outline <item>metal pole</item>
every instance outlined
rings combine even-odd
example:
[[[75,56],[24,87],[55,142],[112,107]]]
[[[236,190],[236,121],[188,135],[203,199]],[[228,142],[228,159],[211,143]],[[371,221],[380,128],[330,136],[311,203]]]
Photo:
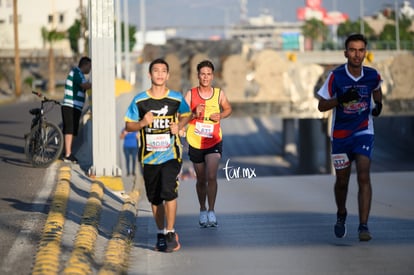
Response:
[[[146,25],[146,21],[145,0],[141,0],[140,3],[140,21],[141,39],[142,47],[146,46],[145,45],[145,39]]]
[[[130,67],[130,63],[129,46],[130,48],[129,39],[129,29],[128,10],[128,0],[124,0],[124,18],[124,49],[125,69],[125,79],[130,82],[131,82]]]
[[[115,35],[116,45],[116,77],[118,78],[122,78],[122,70],[121,43],[121,13],[120,0],[116,0],[115,11],[116,9],[116,18],[115,23],[116,21],[116,31]]]
[[[399,26],[399,13],[397,0],[395,0],[395,23],[396,29],[395,27],[396,37],[396,50],[399,51],[400,49],[400,43]]]
[[[145,46],[146,40],[145,42],[146,34],[146,15],[145,0],[140,0],[140,25],[141,41],[138,42],[140,42],[142,46],[141,51],[141,55],[143,58],[143,51]],[[139,75],[141,88],[143,89],[145,87],[149,87],[151,84],[148,77],[147,70],[148,66],[147,62],[143,62],[142,61]]]
[[[364,29],[364,19],[363,21],[364,15],[364,0],[360,0],[360,33],[364,35],[365,30]]]

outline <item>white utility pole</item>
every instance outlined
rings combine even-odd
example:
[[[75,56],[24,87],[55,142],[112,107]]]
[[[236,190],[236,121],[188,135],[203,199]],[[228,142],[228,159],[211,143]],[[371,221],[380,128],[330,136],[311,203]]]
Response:
[[[92,142],[93,164],[89,171],[91,175],[100,176],[120,176],[120,170],[117,165],[117,142],[115,92],[114,39],[114,0],[90,0],[90,5],[89,14],[91,22],[90,27],[90,42],[92,65]]]
[[[129,50],[130,45],[129,40],[129,31],[128,6],[128,0],[124,0],[124,8],[123,13],[124,22],[123,20],[124,26],[124,49],[125,69],[125,79],[129,82],[131,82],[130,61],[130,57]]]
[[[122,53],[121,44],[121,13],[120,0],[116,0],[115,11],[116,9],[116,16],[115,20],[116,28],[116,33],[115,37],[116,43],[116,77],[120,79],[122,78],[122,62],[121,51]]]
[[[141,39],[142,47],[146,46],[145,45],[146,31],[146,13],[145,0],[140,0],[140,23]]]
[[[146,41],[146,13],[145,0],[140,0],[140,25],[141,39],[142,47],[141,51],[143,52],[145,45]],[[141,70],[140,74],[141,78],[141,89],[145,89],[151,85],[150,78],[149,80],[148,73],[148,69],[149,63],[144,61],[141,65]]]

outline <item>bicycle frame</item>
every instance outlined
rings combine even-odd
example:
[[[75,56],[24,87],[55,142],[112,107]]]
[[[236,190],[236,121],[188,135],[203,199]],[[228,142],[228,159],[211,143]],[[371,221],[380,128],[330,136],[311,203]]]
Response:
[[[47,121],[46,117],[44,115],[44,108],[46,103],[52,102],[55,104],[60,105],[60,103],[54,100],[49,99],[36,92],[31,92],[42,99],[40,108],[34,108],[30,110],[30,114],[34,116],[31,123],[31,132],[24,136],[26,141],[25,148],[25,152],[28,159],[34,167],[47,167],[54,161],[59,158],[63,148],[63,135],[59,127],[52,123]]]

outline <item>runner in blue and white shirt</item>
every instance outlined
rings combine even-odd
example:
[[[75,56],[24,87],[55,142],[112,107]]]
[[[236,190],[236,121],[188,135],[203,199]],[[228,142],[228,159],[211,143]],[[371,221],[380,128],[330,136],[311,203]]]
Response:
[[[322,112],[333,110],[331,135],[332,147],[332,159],[336,174],[336,179],[334,191],[337,208],[337,222],[334,228],[335,235],[339,238],[346,236],[346,228],[345,223],[347,214],[346,201],[352,161],[355,160],[359,190],[358,200],[359,204],[359,241],[368,241],[372,238],[367,225],[371,205],[372,193],[370,175],[371,156],[374,139],[374,130],[372,116],[379,116],[382,109],[381,76],[375,69],[362,65],[366,54],[367,41],[362,34],[355,34],[348,37],[346,41],[344,54],[347,59],[347,63],[339,66],[331,72],[323,85],[318,92],[319,100],[318,109]]]

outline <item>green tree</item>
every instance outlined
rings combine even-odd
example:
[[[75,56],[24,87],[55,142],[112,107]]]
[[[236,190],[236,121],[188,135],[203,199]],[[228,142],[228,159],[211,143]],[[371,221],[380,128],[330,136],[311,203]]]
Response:
[[[414,32],[410,31],[410,27],[412,23],[411,19],[403,16],[399,20],[399,37],[401,41],[412,42],[408,45],[402,47],[408,49],[413,49],[414,37]],[[379,40],[385,42],[379,47],[385,49],[390,48],[389,44],[392,45],[391,48],[395,49],[396,37],[396,26],[393,22],[393,24],[386,24],[383,29],[379,37]]]
[[[314,44],[315,42],[319,42],[321,43],[327,39],[329,31],[328,27],[321,21],[313,18],[314,19],[306,20],[304,25],[302,27],[302,32],[305,38],[311,39],[312,49],[314,48]]]
[[[78,19],[76,19],[74,23],[69,27],[68,32],[68,37],[70,44],[71,49],[75,54],[79,54],[79,47],[78,42],[81,36],[81,21]]]
[[[81,21],[77,18],[74,23],[69,27],[68,32],[68,36],[70,43],[71,48],[72,50],[75,54],[79,54],[79,46],[78,42],[81,37]],[[136,26],[132,25],[129,25],[129,50],[131,51],[135,45],[136,43],[135,32],[136,34]],[[121,43],[122,51],[126,50],[125,49],[124,40],[124,22],[122,22],[121,25]],[[87,25],[86,28],[87,30]]]
[[[83,40],[84,53],[80,52],[79,46],[80,40],[85,34],[84,32],[88,29],[87,25],[86,20],[84,20],[85,24],[83,27],[82,22],[80,19],[76,19],[72,25],[71,25],[67,31],[68,33],[68,37],[70,44],[71,49],[74,54],[78,55],[86,53],[85,54],[87,55],[89,43],[88,39],[85,37],[83,37],[84,41]]]
[[[346,22],[340,24],[338,27],[337,33],[338,37],[345,38],[354,33],[360,33],[361,31],[361,22],[360,20],[354,21],[347,20]],[[364,35],[369,39],[376,39],[375,33],[374,31],[369,25],[366,21],[363,21],[364,27]]]
[[[55,92],[56,81],[55,78],[55,67],[54,48],[54,43],[55,43],[66,38],[66,33],[64,32],[60,32],[55,29],[49,31],[45,28],[47,27],[42,27],[41,32],[42,37],[44,44],[48,44],[49,49],[48,52],[48,68],[49,72],[48,87],[48,93],[53,95]]]
[[[135,35],[136,31],[136,26],[130,25],[129,26],[128,30],[129,36],[129,51],[131,51],[135,45],[136,43],[136,39],[134,35]],[[121,31],[122,37],[121,35],[122,50],[125,51],[124,34],[124,29],[125,25],[123,21],[121,24]]]

